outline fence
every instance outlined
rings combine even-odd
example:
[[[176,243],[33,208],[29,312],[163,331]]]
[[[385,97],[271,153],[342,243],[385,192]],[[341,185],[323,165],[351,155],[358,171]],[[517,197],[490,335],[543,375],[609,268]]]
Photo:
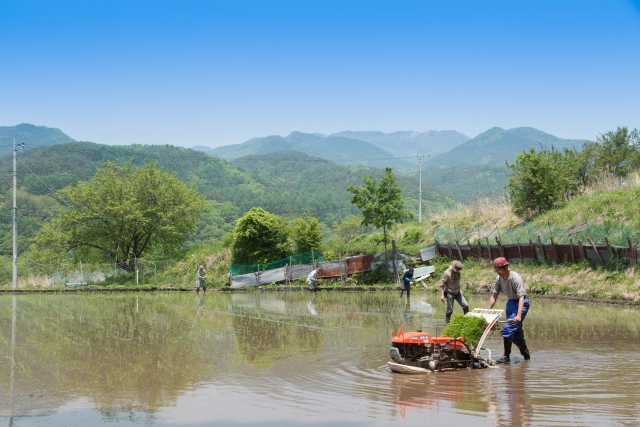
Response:
[[[471,230],[434,228],[436,240],[440,242],[475,242],[479,239],[483,241],[487,239],[493,242],[496,237],[505,244],[516,244],[520,242],[536,241],[539,235],[543,242],[553,242],[568,244],[579,241],[588,242],[590,238],[595,242],[604,243],[606,237],[611,244],[626,247],[628,238],[636,242],[640,239],[640,227],[619,225],[613,226],[586,222],[573,226],[561,227],[548,225],[540,226],[535,226],[525,223],[521,226],[511,229],[475,227]]]
[[[94,285],[120,285],[136,283],[142,285],[161,285],[165,287],[195,286],[197,266],[192,262],[137,260],[132,270],[127,270],[113,264],[80,263],[58,264],[53,266],[41,264],[28,259],[18,258],[18,287],[23,288],[27,286],[49,287],[55,285],[77,286]],[[5,287],[11,286],[12,278],[12,268],[11,264],[0,265],[0,284]]]
[[[638,247],[632,243],[631,237],[627,237],[626,246],[614,246],[608,236],[603,236],[604,243],[596,244],[590,236],[585,243],[580,239],[569,238],[569,244],[558,243],[550,235],[548,243],[544,243],[541,235],[537,235],[535,241],[531,239],[521,243],[518,238],[516,243],[504,243],[498,236],[494,237],[495,245],[491,244],[489,237],[482,239],[477,239],[475,245],[468,239],[466,244],[461,244],[459,240],[445,242],[437,241],[436,246],[437,253],[451,259],[464,260],[469,258],[484,259],[490,260],[500,256],[504,257],[511,262],[521,262],[527,260],[534,260],[540,262],[552,261],[558,263],[574,263],[588,260],[596,266],[609,265],[614,257],[628,260],[631,266],[635,266],[638,258]]]
[[[251,286],[258,286],[269,283],[288,282],[296,280],[307,276],[313,269],[314,263],[300,264],[294,264],[289,259],[289,264],[285,264],[281,267],[268,270],[257,270],[252,273],[238,275],[230,274],[231,287],[236,288]],[[316,252],[315,257],[316,263],[319,267],[318,278],[328,278],[345,277],[352,274],[371,270],[374,260],[374,255],[365,255],[350,257],[336,261],[322,262],[320,257]],[[297,256],[296,260],[304,259],[304,257]],[[278,265],[279,261],[271,264]],[[231,273],[235,270],[232,268]]]

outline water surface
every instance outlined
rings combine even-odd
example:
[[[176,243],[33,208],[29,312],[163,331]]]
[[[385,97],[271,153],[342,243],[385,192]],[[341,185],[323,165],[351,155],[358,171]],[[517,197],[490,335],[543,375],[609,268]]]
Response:
[[[414,295],[409,306],[394,293],[210,293],[198,296],[188,293],[0,296],[0,421],[13,426],[74,426],[97,425],[140,426],[193,425],[243,426],[256,425],[422,425],[476,426],[549,425],[639,425],[640,405],[636,397],[640,390],[639,319],[637,309],[602,305],[584,305],[532,299],[532,307],[524,325],[533,360],[524,362],[517,352],[510,366],[415,376],[395,375],[387,369],[390,335],[401,326],[438,333],[444,328],[444,306],[435,295]],[[502,341],[497,331],[486,343],[496,357],[502,356]],[[486,298],[471,298],[470,307],[486,307]]]

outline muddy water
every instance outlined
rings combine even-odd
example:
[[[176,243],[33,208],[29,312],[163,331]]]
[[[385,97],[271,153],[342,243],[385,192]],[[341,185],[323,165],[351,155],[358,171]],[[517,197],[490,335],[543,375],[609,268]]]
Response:
[[[139,426],[190,425],[246,426],[251,425],[429,425],[468,426],[585,425],[640,425],[640,370],[640,317],[637,309],[534,300],[524,326],[533,357],[526,363],[518,354],[511,365],[493,369],[412,376],[392,374],[387,367],[390,334],[406,323],[405,329],[421,328],[434,334],[443,329],[444,307],[434,296],[414,296],[409,307],[394,294],[326,293],[311,295],[306,293],[208,294],[204,297],[192,294],[0,296],[0,425],[25,426],[75,426],[98,425]],[[502,341],[497,331],[486,344],[497,358],[502,355]],[[471,307],[486,307],[485,298],[470,298]]]

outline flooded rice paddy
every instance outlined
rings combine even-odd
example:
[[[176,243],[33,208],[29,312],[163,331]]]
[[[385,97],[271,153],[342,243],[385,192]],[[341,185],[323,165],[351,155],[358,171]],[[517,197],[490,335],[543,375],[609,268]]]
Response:
[[[423,329],[434,334],[443,329],[444,306],[435,295],[414,295],[409,306],[394,293],[209,293],[205,296],[188,293],[0,296],[0,426],[80,426],[93,425],[148,426],[187,425],[247,426],[402,425],[492,426],[563,425],[579,426],[640,424],[640,367],[639,312],[634,308],[532,299],[532,307],[524,325],[533,360],[524,362],[516,351],[511,366],[412,376],[391,373],[387,367],[391,334],[405,323],[405,330]],[[497,330],[484,346],[491,349],[495,358],[502,356],[502,340]],[[487,298],[470,297],[470,307],[486,307]]]

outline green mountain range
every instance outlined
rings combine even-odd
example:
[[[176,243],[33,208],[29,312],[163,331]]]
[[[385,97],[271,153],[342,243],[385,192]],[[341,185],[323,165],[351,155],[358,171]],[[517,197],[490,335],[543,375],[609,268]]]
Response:
[[[396,159],[394,155],[368,142],[359,140],[335,136],[324,137],[317,134],[310,134],[298,132],[293,132],[286,137],[272,136],[251,139],[241,144],[229,145],[212,149],[202,150],[214,156],[229,160],[250,155],[261,155],[284,151],[298,151],[309,155],[316,156],[343,165],[359,165],[382,168],[389,166],[395,168],[412,167],[411,163],[403,159]],[[204,147],[193,147],[198,150]]]
[[[346,187],[363,185],[363,175],[383,176],[384,170],[362,166],[343,166],[296,151],[289,151],[235,159],[233,163],[191,149],[162,145],[111,146],[86,142],[73,142],[21,151],[18,157],[18,198],[20,249],[24,250],[28,244],[27,239],[55,214],[58,203],[52,196],[54,192],[66,186],[89,179],[105,161],[123,164],[135,157],[135,164],[141,165],[147,160],[155,161],[166,170],[175,173],[180,180],[190,183],[212,203],[212,211],[199,222],[197,232],[189,237],[190,244],[219,239],[232,228],[239,217],[253,207],[261,207],[275,214],[286,216],[314,216],[327,226],[359,211],[350,202],[352,195],[346,191]],[[12,195],[10,179],[0,180],[0,255],[11,254]],[[426,184],[423,188],[423,205],[429,204],[424,212],[451,207],[455,203],[454,199]],[[417,210],[418,182],[414,177],[397,177],[409,209]],[[0,156],[0,174],[11,171],[12,154]]]
[[[16,126],[0,126],[0,155],[13,152],[13,138],[16,137],[16,144],[24,144],[26,148],[31,148],[45,146],[49,146],[67,142],[74,142],[75,140],[64,133],[59,129],[33,125],[24,123]]]
[[[461,163],[480,164],[504,166],[505,160],[511,161],[515,160],[517,154],[527,151],[532,147],[539,149],[541,144],[547,148],[553,146],[557,149],[568,148],[579,148],[585,140],[578,140],[562,139],[530,127],[523,127],[506,130],[494,127],[444,153],[431,158],[429,163],[436,165],[453,165]]]
[[[445,131],[429,131],[425,132],[403,131],[388,133],[369,131],[346,131],[332,134],[331,137],[341,137],[358,140],[366,141],[390,153],[396,157],[407,158],[407,160],[413,163],[417,163],[416,156],[420,155],[427,156],[432,156],[447,152],[455,147],[464,143],[470,139],[468,136],[452,130]]]

